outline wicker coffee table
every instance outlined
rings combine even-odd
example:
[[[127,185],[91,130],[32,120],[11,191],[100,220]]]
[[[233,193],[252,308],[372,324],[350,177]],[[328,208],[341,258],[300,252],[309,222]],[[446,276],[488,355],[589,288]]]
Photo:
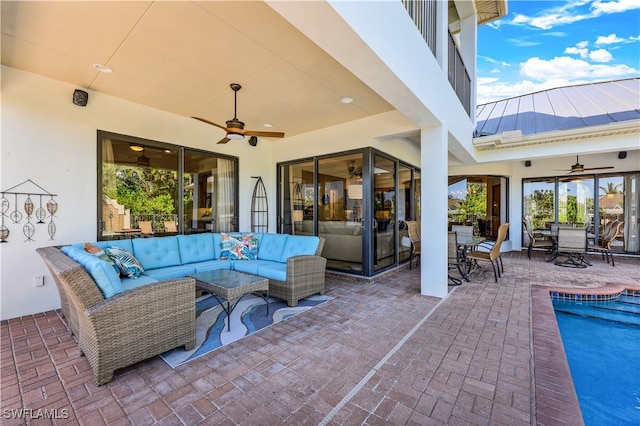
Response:
[[[221,269],[196,273],[188,276],[196,279],[196,288],[209,293],[214,296],[228,316],[228,331],[230,331],[230,316],[232,312],[243,297],[248,294],[257,294],[265,300],[267,307],[267,317],[269,314],[269,280],[258,276],[231,270]],[[235,301],[232,306],[233,299]]]

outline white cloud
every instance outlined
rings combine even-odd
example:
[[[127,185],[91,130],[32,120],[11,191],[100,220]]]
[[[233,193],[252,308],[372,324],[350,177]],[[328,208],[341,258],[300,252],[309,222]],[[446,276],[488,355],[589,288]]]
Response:
[[[599,16],[603,14],[607,14],[624,12],[630,10],[636,9],[640,9],[640,3],[636,0],[621,0],[607,1],[597,0],[592,3],[591,7],[595,15]]]
[[[495,101],[514,97],[562,86],[566,86],[571,84],[566,80],[552,80],[541,83],[535,83],[529,80],[525,80],[513,83],[502,83],[496,78],[479,78],[477,86],[477,100],[479,105]]]
[[[598,49],[600,50],[591,51],[589,54],[589,58],[593,61],[603,63],[611,61],[613,57],[611,53],[605,49]]]
[[[530,26],[544,30],[548,30],[555,27],[598,17],[603,15],[623,12],[635,9],[640,9],[640,2],[637,0],[612,0],[608,1],[596,0],[592,2],[588,1],[578,1],[568,2],[562,6],[558,7],[554,7],[543,11],[537,16],[528,16],[521,14],[516,14],[511,21],[506,21],[495,26],[496,29],[503,24],[508,24],[522,26]],[[579,8],[580,8],[590,3],[589,10],[580,11]]]
[[[598,36],[595,42],[595,45],[607,45],[624,42],[625,40],[616,36],[616,34],[611,34],[607,36]]]
[[[530,47],[539,45],[543,44],[541,42],[537,42],[527,41],[520,39],[519,39],[512,38],[508,40],[515,45],[517,47]]]
[[[571,47],[567,47],[566,49],[565,47],[564,53],[571,54],[575,54],[579,55],[583,58],[586,58],[588,55],[588,49],[584,48]]]
[[[569,57],[556,57],[550,60],[544,60],[537,57],[533,57],[520,64],[520,74],[525,77],[534,79],[543,82],[547,82],[551,80],[568,80],[572,81],[578,79],[615,79],[639,75],[640,71],[626,65],[610,65],[591,64],[586,61]]]

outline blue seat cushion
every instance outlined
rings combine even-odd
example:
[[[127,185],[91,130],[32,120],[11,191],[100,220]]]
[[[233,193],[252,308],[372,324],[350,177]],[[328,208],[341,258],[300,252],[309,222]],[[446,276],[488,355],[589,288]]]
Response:
[[[181,263],[186,264],[200,262],[215,259],[214,241],[212,233],[200,233],[202,234],[180,235],[176,236],[178,245]]]
[[[232,262],[228,260],[221,260],[212,260],[190,264],[189,266],[194,267],[196,272],[200,272],[221,269],[232,269]]]
[[[270,262],[259,265],[258,270],[258,274],[259,276],[279,281],[286,281],[286,264],[278,262]]]
[[[233,261],[233,269],[240,272],[243,272],[255,275],[259,275],[258,272],[260,265],[264,265],[272,263],[271,261],[261,260],[253,260],[249,261]]]
[[[145,276],[151,277],[159,281],[164,280],[171,279],[182,278],[190,274],[195,273],[195,268],[191,265],[177,265],[175,266],[171,266],[149,270],[145,270],[143,274]]]
[[[153,283],[158,282],[158,280],[154,278],[149,276],[141,275],[138,279],[126,278],[121,278],[122,286],[122,291],[125,291],[142,286]]]
[[[60,250],[82,266],[93,279],[105,298],[109,298],[122,291],[122,287],[120,279],[118,275],[111,264],[97,257],[81,248],[69,246],[65,246]]]
[[[292,235],[287,238],[280,261],[286,263],[286,260],[290,257],[298,255],[315,255],[319,244],[319,237],[313,236],[294,236]]]
[[[288,234],[264,234],[258,250],[258,259],[263,260],[275,261],[280,262],[282,257]]]
[[[170,236],[166,237],[138,238],[132,240],[134,252],[133,253],[145,270],[180,265],[181,263],[179,250],[177,236]]]

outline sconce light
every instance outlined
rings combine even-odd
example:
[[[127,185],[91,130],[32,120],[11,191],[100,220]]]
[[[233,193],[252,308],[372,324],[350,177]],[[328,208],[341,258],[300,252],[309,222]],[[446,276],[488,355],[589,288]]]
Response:
[[[627,152],[625,151],[620,151],[618,154],[618,159],[625,159],[627,156]]]
[[[531,162],[530,160],[526,160],[524,164],[526,168],[527,167],[530,167],[532,163]]]
[[[255,136],[251,136],[248,141],[248,142],[250,145],[255,147],[256,146],[258,142],[258,138]]]

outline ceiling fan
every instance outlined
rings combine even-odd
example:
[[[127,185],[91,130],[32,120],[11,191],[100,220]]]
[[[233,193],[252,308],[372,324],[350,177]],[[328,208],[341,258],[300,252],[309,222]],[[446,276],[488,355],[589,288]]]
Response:
[[[266,137],[283,138],[285,133],[281,132],[259,131],[247,130],[244,129],[244,123],[237,118],[237,92],[241,89],[241,85],[236,83],[231,83],[230,86],[234,93],[234,117],[226,122],[226,127],[203,118],[195,117],[191,117],[203,122],[220,128],[226,131],[226,136],[217,143],[220,144],[224,144],[231,140],[239,140],[244,139],[245,135],[257,137],[258,136]]]
[[[572,165],[570,170],[564,170],[570,173],[578,173],[582,172],[596,170],[611,169],[615,168],[613,166],[609,166],[590,168],[585,168],[583,164],[579,163],[578,156],[576,156],[576,164]]]

